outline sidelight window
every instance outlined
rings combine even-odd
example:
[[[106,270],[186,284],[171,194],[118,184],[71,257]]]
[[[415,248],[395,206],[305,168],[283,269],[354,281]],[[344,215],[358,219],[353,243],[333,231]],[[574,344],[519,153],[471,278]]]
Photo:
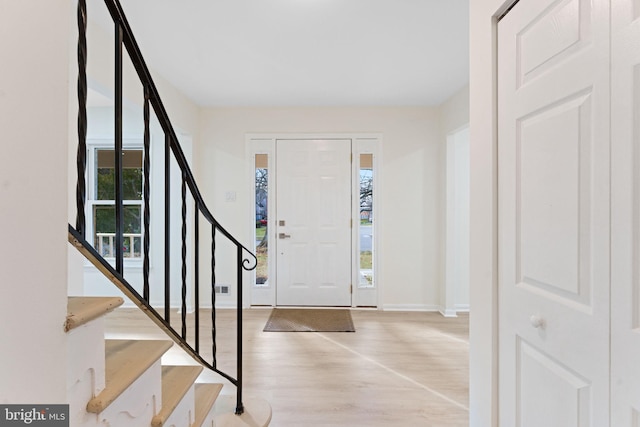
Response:
[[[359,287],[374,287],[374,243],[373,239],[374,233],[374,183],[373,154],[368,153],[360,154],[360,167],[359,171],[360,183],[360,198],[359,202],[360,210],[359,235],[359,246],[360,250],[359,265]]]
[[[256,154],[255,159],[255,217],[256,221],[255,236],[256,254],[257,258],[256,277],[256,285],[266,285],[268,282],[269,271],[268,270],[268,257],[269,253],[268,240],[268,204],[269,192],[268,179],[269,175],[267,154]]]

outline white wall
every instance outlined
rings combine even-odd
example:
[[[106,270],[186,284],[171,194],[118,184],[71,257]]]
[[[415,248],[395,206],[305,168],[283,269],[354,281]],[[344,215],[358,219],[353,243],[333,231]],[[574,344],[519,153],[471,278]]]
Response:
[[[438,309],[443,259],[440,248],[443,237],[443,214],[440,202],[444,188],[441,155],[444,146],[439,139],[438,108],[419,107],[377,108],[329,108],[212,108],[203,110],[200,131],[200,142],[194,145],[195,171],[205,199],[223,225],[249,246],[252,236],[247,220],[253,194],[248,194],[247,170],[245,151],[245,135],[265,133],[382,133],[381,199],[382,223],[378,223],[381,241],[378,282],[381,288],[380,305],[388,309]],[[232,190],[238,195],[235,202],[225,202],[225,193]]]
[[[439,106],[440,114],[440,127],[443,137],[461,128],[469,123],[469,93],[470,89],[468,84],[450,97],[449,99]]]
[[[470,317],[470,419],[472,427],[484,427],[497,426],[497,332],[496,225],[496,136],[495,132],[496,84],[494,77],[496,59],[495,38],[496,17],[505,10],[512,1],[498,0],[475,0],[470,2],[470,91],[471,193],[470,206],[471,210],[470,249],[471,253],[470,272],[472,279],[470,294],[471,311]]]
[[[106,32],[101,24],[95,21],[106,8],[103,2],[88,3],[88,21],[87,32],[88,54],[87,73],[90,87],[112,98],[114,83],[114,45],[111,27]],[[172,123],[181,131],[197,138],[199,115],[199,107],[191,101],[152,69],[150,71]],[[141,106],[143,101],[143,92],[137,75],[124,49],[123,58],[123,75],[124,99],[125,105],[131,106]]]
[[[0,281],[2,292],[0,299],[0,343],[0,403],[61,403],[66,401],[66,335],[62,329],[66,316],[67,294],[67,183],[69,27],[72,14],[70,1],[37,0],[26,2],[0,0],[0,9],[0,126],[2,130],[0,165]]]

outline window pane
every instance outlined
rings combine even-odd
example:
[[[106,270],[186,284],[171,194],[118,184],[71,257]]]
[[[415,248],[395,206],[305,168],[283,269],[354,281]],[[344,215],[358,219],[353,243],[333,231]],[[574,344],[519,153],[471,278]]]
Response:
[[[268,207],[268,155],[264,154],[257,154],[255,160],[255,202],[256,210],[255,214],[256,222],[255,238],[256,244],[256,253],[258,261],[256,272],[256,284],[261,285],[266,285],[268,281],[268,235],[267,231]]]
[[[142,166],[143,150],[123,150],[123,200],[142,200],[143,179]],[[115,200],[115,167],[114,150],[98,149],[96,152],[96,199],[101,200]]]
[[[116,228],[115,213],[115,206],[111,205],[96,205],[93,209],[94,231],[94,246],[103,257],[115,257],[115,252],[114,244]],[[124,206],[124,235],[123,248],[125,257],[141,257],[141,206],[137,205]]]
[[[360,154],[360,224],[359,228],[360,244],[360,254],[359,265],[360,274],[359,287],[369,287],[374,285],[373,262],[374,245],[373,238],[374,199],[373,176],[373,154]]]

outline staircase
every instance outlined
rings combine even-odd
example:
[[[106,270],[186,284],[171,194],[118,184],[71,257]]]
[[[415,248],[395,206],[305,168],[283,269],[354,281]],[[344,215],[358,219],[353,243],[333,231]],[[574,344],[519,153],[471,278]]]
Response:
[[[263,399],[243,400],[242,373],[242,340],[243,272],[255,268],[258,259],[215,219],[203,199],[152,77],[136,41],[119,0],[103,0],[114,24],[114,94],[113,189],[114,232],[109,231],[109,251],[103,253],[101,232],[92,229],[86,218],[95,214],[87,203],[87,54],[90,49],[86,40],[87,20],[86,0],[77,0],[78,48],[78,148],[77,152],[76,225],[69,225],[68,241],[166,334],[167,340],[105,340],[103,317],[123,303],[123,298],[95,298],[69,297],[65,327],[68,337],[67,385],[72,426],[156,427],[163,426],[186,427],[211,426],[267,426],[271,418],[271,408]],[[144,129],[141,136],[144,142],[142,176],[140,182],[140,232],[125,234],[123,119],[123,55],[128,55],[143,89],[142,110]],[[216,307],[215,294],[217,259],[223,259],[235,272],[234,284],[237,296],[236,349],[236,371],[233,375],[218,368],[216,356]],[[164,137],[157,149],[164,152],[164,172],[162,181],[154,181],[150,175],[151,138],[150,133],[152,112],[163,131]],[[171,317],[171,247],[180,247],[180,320]],[[125,278],[125,239],[129,235],[129,258],[136,253],[142,262],[143,285],[136,289]],[[171,366],[162,364],[163,355],[175,344],[193,359],[193,366]],[[164,201],[163,236],[151,234],[151,197]],[[164,246],[161,279],[152,280],[150,273],[150,241]],[[198,384],[198,378],[205,367],[229,382],[231,390],[227,395],[221,384]],[[177,165],[181,186],[181,197],[177,200],[171,198],[172,162]],[[206,357],[200,348],[200,333],[206,329],[212,334],[213,354]],[[200,328],[200,303],[211,303],[211,326]],[[187,325],[187,298],[193,290],[194,325]],[[200,273],[208,263],[211,284],[201,285]],[[210,253],[201,255],[200,239],[209,241]],[[162,304],[151,305],[151,294],[164,296]],[[177,219],[171,215],[171,205],[181,206],[181,213]],[[219,256],[218,242],[230,252]],[[177,230],[181,236],[180,243],[170,240]],[[139,247],[134,250],[134,239],[139,239]],[[187,219],[188,205],[194,211]]]
[[[67,384],[70,408],[70,425],[76,427],[104,426],[125,427],[173,427],[268,426],[271,419],[270,406],[263,400],[248,401],[244,414],[238,416],[233,413],[233,400],[220,395],[223,384],[197,383],[198,378],[203,369],[201,365],[175,366],[162,364],[162,356],[175,344],[170,340],[122,340],[104,339],[104,317],[123,303],[123,299],[118,297],[69,297],[67,319],[64,327],[68,335],[68,349]]]

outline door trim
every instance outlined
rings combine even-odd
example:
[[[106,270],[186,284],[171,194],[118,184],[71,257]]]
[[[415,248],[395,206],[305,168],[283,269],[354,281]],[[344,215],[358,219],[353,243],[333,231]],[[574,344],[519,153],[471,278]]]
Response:
[[[275,170],[276,140],[292,139],[301,140],[334,139],[350,139],[352,143],[352,194],[359,194],[359,161],[359,155],[365,153],[373,154],[375,171],[374,180],[377,200],[381,200],[381,151],[382,135],[378,133],[270,133],[266,134],[245,134],[245,145],[248,195],[253,195],[255,182],[255,154],[268,154],[268,167],[271,172],[268,179],[269,188],[275,190]],[[359,258],[357,253],[358,247],[357,242],[359,238],[358,227],[353,227],[351,239],[352,245],[352,277],[353,291],[351,301],[351,307],[380,307],[379,298],[382,282],[380,278],[381,270],[377,252],[375,253],[374,266],[375,286],[371,288],[361,288],[357,285],[359,272],[357,262]],[[276,285],[277,275],[275,257],[268,258],[269,283],[265,285],[255,285],[255,271],[248,272],[244,281],[244,306],[276,306]],[[373,231],[375,244],[381,246],[383,209],[380,203],[376,206],[376,226]],[[250,197],[246,223],[253,243],[253,235],[255,228],[255,197]],[[352,197],[352,219],[356,225],[359,220],[359,198]],[[269,241],[275,241],[275,217],[270,215],[267,232]],[[276,197],[275,193],[268,198],[268,212],[275,212],[275,203]]]
[[[498,427],[498,328],[497,229],[497,74],[497,22],[517,0],[484,0],[470,3],[470,102],[469,106],[470,124],[470,209],[472,213],[470,232],[470,274],[474,279],[474,285],[470,287],[470,326],[470,356],[469,376],[471,386],[469,392],[471,427],[487,426]]]
[[[445,208],[445,273],[442,291],[440,312],[446,317],[457,317],[457,312],[469,311],[468,297],[469,293],[469,227],[470,221],[469,198],[469,177],[470,173],[469,158],[470,144],[468,123],[448,133],[446,137]],[[466,203],[462,203],[458,195],[463,178],[468,184],[462,188],[466,197]],[[466,157],[465,163],[461,165],[461,143]],[[461,217],[458,213],[461,209],[466,217]]]

